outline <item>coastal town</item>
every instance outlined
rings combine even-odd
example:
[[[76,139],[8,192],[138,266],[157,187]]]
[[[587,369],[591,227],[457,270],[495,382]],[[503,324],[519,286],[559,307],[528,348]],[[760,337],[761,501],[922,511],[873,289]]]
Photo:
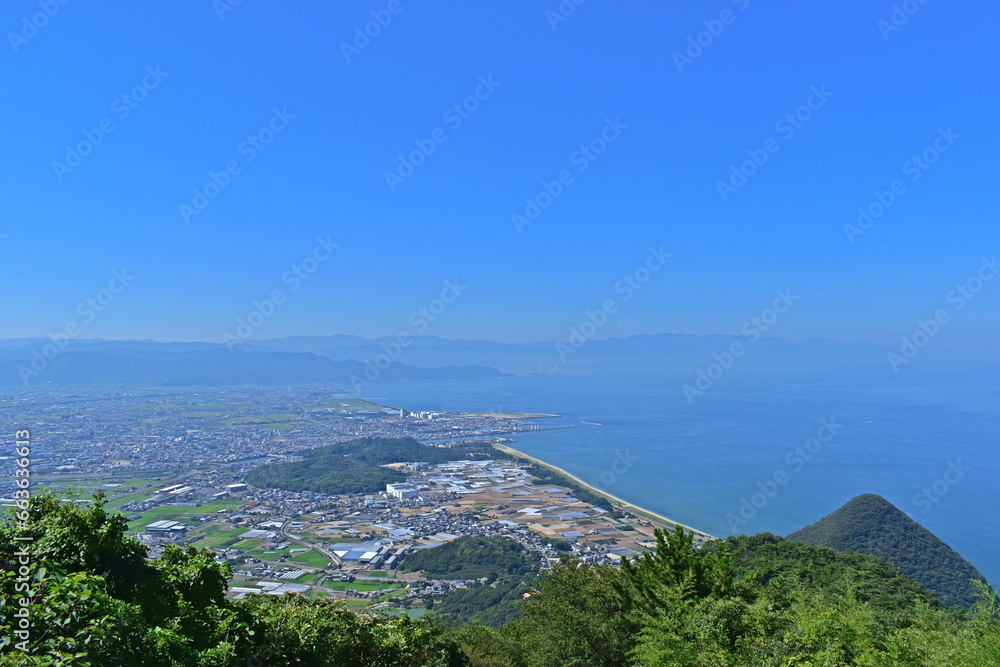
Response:
[[[350,607],[420,614],[434,598],[478,582],[462,578],[430,578],[407,570],[408,555],[468,537],[503,538],[516,542],[542,572],[567,557],[594,564],[615,565],[655,547],[654,528],[673,528],[673,522],[599,494],[563,472],[544,466],[509,447],[512,434],[561,427],[555,415],[492,413],[415,412],[362,399],[331,389],[314,387],[295,393],[243,387],[199,390],[199,396],[147,389],[121,393],[95,389],[49,402],[44,414],[25,414],[29,404],[25,397],[5,396],[2,408],[7,416],[34,427],[37,454],[33,474],[36,482],[55,490],[104,495],[108,508],[125,514],[131,532],[156,556],[170,543],[211,549],[217,561],[231,566],[230,596],[295,593],[340,598]],[[263,464],[298,461],[316,447],[372,436],[387,438],[412,437],[438,452],[469,441],[495,447],[493,459],[394,462],[386,465],[404,478],[375,492],[333,494],[254,487],[246,475]],[[13,452],[0,451],[0,503],[12,504]],[[693,530],[699,544],[712,537]]]

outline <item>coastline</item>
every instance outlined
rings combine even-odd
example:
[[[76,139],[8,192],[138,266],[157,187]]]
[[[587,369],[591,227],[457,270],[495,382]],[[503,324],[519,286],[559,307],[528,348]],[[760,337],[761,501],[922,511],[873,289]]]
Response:
[[[625,510],[637,515],[651,519],[655,522],[671,526],[677,525],[707,540],[719,539],[705,532],[628,502],[616,496],[596,488],[563,469],[526,454],[508,445],[494,444],[493,447],[512,456],[526,460],[551,470],[562,476],[571,480],[595,494],[608,499],[619,505]]]
[[[528,419],[551,418],[557,418],[562,415],[543,413],[517,412],[487,412],[483,413],[471,412],[458,414],[471,415],[503,419]]]

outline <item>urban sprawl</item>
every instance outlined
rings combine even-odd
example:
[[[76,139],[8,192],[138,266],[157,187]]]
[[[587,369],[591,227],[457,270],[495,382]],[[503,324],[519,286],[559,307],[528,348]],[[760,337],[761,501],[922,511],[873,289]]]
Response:
[[[561,427],[550,414],[415,412],[359,398],[331,387],[120,388],[34,388],[0,394],[2,421],[32,430],[32,478],[36,487],[79,492],[78,502],[89,502],[91,493],[104,492],[108,509],[124,513],[134,534],[155,556],[170,542],[208,548],[234,569],[229,595],[297,593],[341,597],[348,606],[417,612],[451,589],[476,583],[459,579],[428,579],[420,572],[404,572],[407,555],[466,536],[505,537],[521,544],[544,571],[566,555],[591,563],[614,564],[654,546],[653,529],[671,525],[616,503],[613,513],[575,498],[572,484],[537,483],[525,459],[457,460],[434,464],[403,460],[389,465],[406,474],[405,482],[389,484],[378,493],[332,495],[252,487],[245,475],[264,463],[301,460],[300,452],[364,436],[413,437],[429,447],[449,447],[472,440],[509,444],[511,434]],[[0,504],[13,505],[15,454],[12,439],[0,446]]]

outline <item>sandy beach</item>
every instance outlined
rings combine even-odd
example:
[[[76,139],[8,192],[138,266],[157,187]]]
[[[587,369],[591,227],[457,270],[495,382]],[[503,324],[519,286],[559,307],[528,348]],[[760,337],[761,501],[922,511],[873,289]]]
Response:
[[[459,413],[463,415],[471,415],[478,416],[501,419],[527,419],[550,418],[560,417],[560,415],[541,413],[502,412],[492,412],[488,413]]]
[[[658,522],[671,525],[679,525],[685,529],[690,531],[707,539],[716,539],[715,537],[697,529],[628,502],[618,497],[596,488],[564,470],[506,445],[494,444],[495,448],[513,456],[527,460],[552,470],[572,480],[597,495],[602,496],[619,504],[626,510],[641,516],[646,516]]]

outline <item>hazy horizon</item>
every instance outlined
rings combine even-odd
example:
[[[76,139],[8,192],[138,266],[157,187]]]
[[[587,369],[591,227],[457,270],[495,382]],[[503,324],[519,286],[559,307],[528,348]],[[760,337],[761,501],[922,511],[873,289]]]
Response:
[[[1000,322],[1000,290],[993,280],[1000,233],[993,221],[998,195],[989,183],[1000,141],[993,115],[996,6],[919,5],[912,15],[857,0],[825,6],[768,6],[745,0],[708,5],[639,7],[568,3],[526,7],[456,3],[327,5],[294,12],[246,2],[184,6],[58,4],[50,17],[34,1],[17,1],[6,11],[7,65],[0,74],[11,118],[18,118],[0,173],[13,195],[0,204],[0,272],[4,313],[0,337],[48,336],[75,326],[76,338],[219,341],[253,317],[251,340],[345,331],[368,338],[409,333],[510,342],[565,340],[585,322],[600,321],[590,339],[665,332],[734,335],[785,295],[785,309],[763,335],[897,345],[931,326],[934,347],[990,349]]]
[[[398,337],[399,332],[389,332],[379,335],[370,336],[352,333],[336,332],[334,333],[304,334],[291,333],[283,336],[252,338],[244,339],[248,343],[262,343],[293,338],[329,338],[342,337],[376,341],[382,339]],[[619,336],[593,336],[587,341],[618,340],[644,336],[649,337],[662,336],[729,337],[740,337],[740,332],[718,332],[696,333],[673,331],[660,331],[656,332],[637,332],[632,334]],[[96,338],[73,338],[73,342],[135,342],[168,344],[175,343],[225,344],[223,340],[189,339],[127,338]],[[504,344],[552,343],[555,339],[533,339],[504,340],[497,338],[473,338],[440,336],[428,333],[413,337],[435,339],[450,342],[490,342]],[[759,337],[793,342],[826,341],[844,344],[876,344],[869,340],[839,340],[819,336],[813,337],[793,338],[785,336],[765,334]],[[22,340],[44,340],[50,338],[51,334],[29,336],[3,337],[0,341],[8,342]]]

